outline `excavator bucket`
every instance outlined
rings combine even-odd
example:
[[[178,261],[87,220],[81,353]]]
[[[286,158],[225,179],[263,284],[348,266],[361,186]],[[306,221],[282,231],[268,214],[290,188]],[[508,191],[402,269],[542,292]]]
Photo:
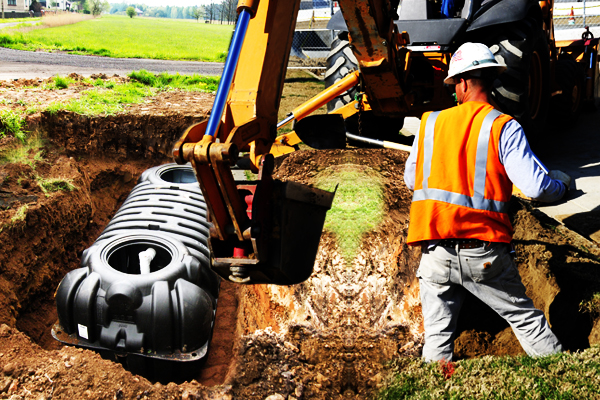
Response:
[[[311,115],[300,120],[295,124],[294,129],[299,138],[307,145],[312,148],[321,150],[330,149],[344,149],[346,146],[346,130],[343,117],[339,114],[324,114],[322,115]]]
[[[236,248],[244,245],[240,242],[236,243],[212,239],[210,243],[213,256],[212,269],[222,277],[235,283],[291,285],[303,282],[311,275],[327,211],[331,208],[335,192],[329,192],[295,182],[261,182],[257,185],[244,183],[237,186],[239,191],[249,193],[246,198],[251,197],[252,223],[252,236],[251,242],[254,248]],[[254,251],[255,258],[235,257],[236,253],[242,255],[244,249],[248,253]],[[234,247],[233,258],[226,256],[231,254],[231,247]]]

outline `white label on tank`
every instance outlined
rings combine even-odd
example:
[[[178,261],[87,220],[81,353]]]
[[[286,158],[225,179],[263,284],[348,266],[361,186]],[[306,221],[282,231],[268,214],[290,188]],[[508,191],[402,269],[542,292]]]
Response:
[[[85,339],[89,339],[88,333],[88,329],[86,326],[79,324],[78,325],[78,330],[79,336]]]

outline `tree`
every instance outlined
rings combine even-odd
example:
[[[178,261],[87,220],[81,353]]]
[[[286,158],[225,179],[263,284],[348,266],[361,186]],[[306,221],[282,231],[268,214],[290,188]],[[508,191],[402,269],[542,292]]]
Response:
[[[101,14],[102,12],[107,11],[110,7],[110,6],[107,1],[99,0],[89,0],[87,1],[89,9],[89,10],[91,14],[97,16]]]
[[[190,13],[190,16],[197,20],[199,23],[199,19],[203,17],[204,15],[204,13],[201,7],[197,7],[197,6],[193,8]]]
[[[211,4],[205,6],[206,14],[207,15],[210,22],[211,23],[213,22],[212,21],[218,17],[219,13],[219,5],[217,4],[212,3],[212,0],[211,0]]]
[[[121,12],[125,12],[128,6],[127,3],[119,3],[117,4],[113,4],[110,9],[110,13],[113,14]]]
[[[126,10],[126,14],[131,18],[133,18],[136,14],[135,8],[131,6],[129,6]]]
[[[237,1],[235,0],[224,0],[223,3],[222,7],[225,9],[226,13],[226,17],[227,21],[231,23],[235,21],[237,16]]]
[[[152,11],[154,13],[154,17],[159,18],[166,18],[168,17],[166,13],[166,11],[164,7],[156,7],[158,8],[153,8]]]

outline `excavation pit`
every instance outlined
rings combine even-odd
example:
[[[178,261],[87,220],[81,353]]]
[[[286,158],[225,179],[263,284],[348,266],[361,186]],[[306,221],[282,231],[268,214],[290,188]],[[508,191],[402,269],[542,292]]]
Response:
[[[305,283],[287,287],[270,285],[238,286],[222,280],[213,335],[206,361],[198,375],[186,383],[155,384],[139,376],[133,376],[118,363],[104,360],[94,352],[61,345],[50,337],[50,329],[57,319],[54,294],[61,279],[70,271],[79,267],[82,251],[94,243],[134,187],[139,176],[150,167],[169,162],[169,147],[184,127],[202,116],[167,113],[161,115],[133,114],[94,118],[61,113],[35,116],[35,125],[49,136],[44,159],[0,165],[1,202],[0,219],[0,322],[5,325],[0,328],[0,395],[33,393],[56,398],[206,398],[262,399],[270,395],[310,399],[369,398],[384,380],[386,362],[400,356],[419,356],[422,334],[419,294],[415,276],[420,250],[406,245],[405,240],[412,194],[404,185],[402,176],[406,154],[389,150],[357,149],[329,151],[301,151],[277,161],[276,178],[310,184],[333,167],[343,170],[347,167],[376,176],[382,186],[384,217],[361,237],[360,244],[351,258],[341,251],[336,234],[327,230],[322,236],[313,273]],[[519,269],[529,295],[546,314],[557,335],[570,350],[583,349],[600,340],[593,315],[579,311],[579,304],[600,290],[599,248],[534,211],[528,204],[515,200],[511,207]],[[507,324],[471,297],[461,313],[456,348],[458,357],[466,358],[487,355],[523,354]],[[39,179],[58,176],[72,183],[77,188],[45,194],[37,183]],[[190,184],[190,175],[164,174],[160,179],[176,185]],[[115,259],[113,269],[125,268]],[[14,145],[3,140],[0,149]],[[136,267],[127,272],[137,275]]]

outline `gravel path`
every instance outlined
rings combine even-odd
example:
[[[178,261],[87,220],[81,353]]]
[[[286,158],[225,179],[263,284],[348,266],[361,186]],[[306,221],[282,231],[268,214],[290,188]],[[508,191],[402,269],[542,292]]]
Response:
[[[135,59],[113,58],[94,56],[84,56],[59,53],[36,52],[22,51],[4,48],[0,48],[0,80],[7,80],[21,78],[46,78],[59,74],[63,76],[74,72],[81,75],[88,76],[97,73],[125,75],[131,71],[144,69],[156,73],[165,72],[187,74],[195,74],[218,76],[222,74],[223,63],[155,60],[147,59]]]

